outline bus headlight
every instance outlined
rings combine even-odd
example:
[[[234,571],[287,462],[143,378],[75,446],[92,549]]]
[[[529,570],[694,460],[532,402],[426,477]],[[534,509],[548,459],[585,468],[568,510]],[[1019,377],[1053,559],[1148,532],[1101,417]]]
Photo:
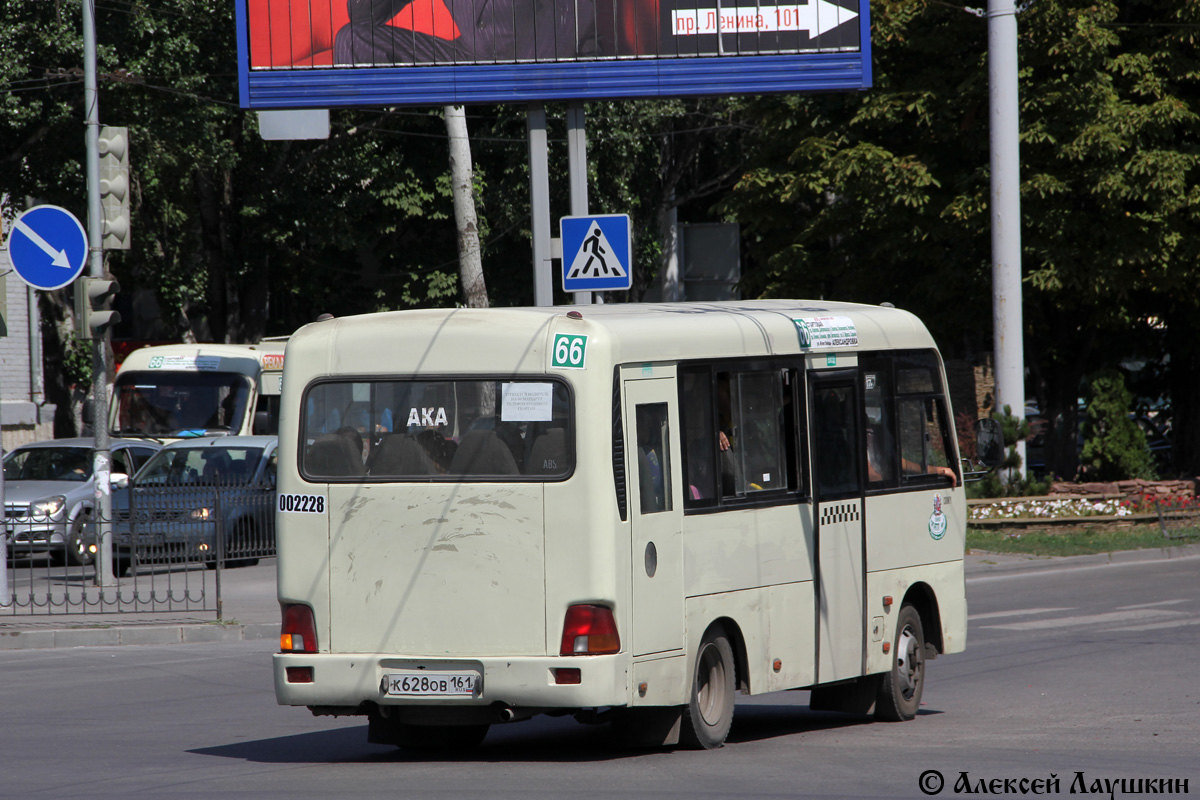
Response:
[[[189,519],[195,521],[206,521],[213,517],[214,509],[207,507],[199,507],[189,512]]]

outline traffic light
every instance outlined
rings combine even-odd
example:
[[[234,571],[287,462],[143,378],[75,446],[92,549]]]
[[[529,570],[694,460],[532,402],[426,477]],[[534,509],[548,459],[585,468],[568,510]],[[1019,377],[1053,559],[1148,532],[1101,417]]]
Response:
[[[81,339],[91,339],[103,336],[110,327],[121,320],[119,313],[108,309],[106,305],[110,298],[119,291],[119,283],[114,280],[81,276],[75,280],[75,312],[77,337]]]
[[[130,249],[130,225],[129,198],[130,190],[128,140],[127,128],[103,126],[100,131],[99,144],[100,164],[100,183],[103,224],[103,249]]]

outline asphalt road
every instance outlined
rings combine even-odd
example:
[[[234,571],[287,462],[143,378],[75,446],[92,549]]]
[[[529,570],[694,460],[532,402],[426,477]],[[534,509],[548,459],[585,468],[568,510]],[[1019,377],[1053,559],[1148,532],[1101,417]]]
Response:
[[[1192,672],[1200,647],[1200,557],[1165,561],[979,575],[968,581],[971,621],[968,652],[930,662],[923,711],[913,723],[885,724],[845,715],[809,712],[806,691],[741,699],[728,745],[715,752],[626,751],[610,741],[606,727],[545,718],[493,728],[480,748],[465,755],[439,756],[367,744],[362,720],[313,718],[304,710],[275,706],[269,666],[273,640],[200,645],[97,647],[0,652],[0,798],[196,797],[581,798],[924,797],[942,774],[941,797],[977,796],[983,779],[996,793],[1019,793],[1020,781],[1047,781],[1045,795],[1096,795],[1104,780],[1187,779],[1189,793],[1200,793],[1200,691]],[[974,793],[954,790],[966,772]]]

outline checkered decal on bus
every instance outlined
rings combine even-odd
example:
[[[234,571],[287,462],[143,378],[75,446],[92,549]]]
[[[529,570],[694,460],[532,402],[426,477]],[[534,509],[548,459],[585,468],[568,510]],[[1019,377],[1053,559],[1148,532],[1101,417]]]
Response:
[[[821,509],[820,524],[825,525],[860,521],[860,505],[856,502],[838,504],[825,506]]]

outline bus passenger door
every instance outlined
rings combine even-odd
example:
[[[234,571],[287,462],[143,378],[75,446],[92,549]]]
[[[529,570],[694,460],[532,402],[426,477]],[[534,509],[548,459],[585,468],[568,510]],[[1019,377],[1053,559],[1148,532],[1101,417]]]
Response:
[[[817,622],[817,682],[824,683],[862,675],[865,645],[863,491],[859,460],[859,423],[856,370],[837,370],[822,375],[810,373],[810,408],[813,479],[817,524],[816,544]]]
[[[683,508],[677,391],[674,379],[626,380],[624,387],[626,452],[632,535],[631,581],[632,585],[631,648],[635,656],[683,649],[684,643],[683,567],[682,562],[682,514]]]

